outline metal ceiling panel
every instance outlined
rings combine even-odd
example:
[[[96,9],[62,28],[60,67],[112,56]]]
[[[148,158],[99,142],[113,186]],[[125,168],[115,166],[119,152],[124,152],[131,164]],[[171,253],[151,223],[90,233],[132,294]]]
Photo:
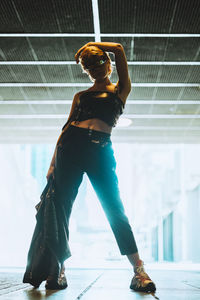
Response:
[[[61,131],[61,125],[62,127],[65,123],[67,119],[68,118],[58,119],[47,118],[45,119],[34,119],[28,118],[26,119],[0,119],[0,132],[6,131],[6,127],[7,128],[13,129],[17,127],[23,128],[21,129],[22,131],[24,127],[25,128],[29,128],[40,127],[40,132],[41,130],[41,126],[45,126],[58,127]]]
[[[176,104],[167,104],[163,105],[159,104],[153,105],[148,104],[134,105],[134,101],[133,100],[133,104],[126,104],[124,112],[126,115],[126,113],[131,114],[139,114],[141,115],[145,114],[149,114],[150,110],[152,115],[168,115],[172,114],[181,115],[192,115],[196,113],[196,112],[199,108],[199,104],[193,104],[188,105],[180,104],[174,105]]]
[[[26,38],[22,38],[4,37],[6,38],[1,37],[0,40],[0,61],[29,61],[34,60],[34,58]]]
[[[87,88],[81,87],[0,87],[0,100],[60,100],[73,99],[74,94]],[[128,97],[129,100],[172,100],[200,100],[200,92],[199,88],[193,87],[191,88],[187,87],[183,88],[177,87],[156,87],[158,88],[150,87],[132,87],[131,92]]]
[[[0,32],[5,33],[15,33],[13,32],[22,33],[26,32],[29,33],[56,33],[60,32],[75,33],[93,33],[92,4],[90,0],[84,0],[84,2],[80,0],[48,0],[43,1],[37,0],[0,0]]]
[[[176,65],[141,65],[137,65],[133,66],[129,66],[129,70],[131,75],[132,82],[139,83],[157,83],[155,82],[164,83],[199,83],[200,81],[200,66]]]
[[[84,73],[79,65],[22,65],[0,65],[0,81],[3,83],[12,83],[16,82],[21,83],[67,83],[89,83],[91,82],[86,73]],[[132,83],[200,83],[200,66],[193,66],[187,65],[179,66],[166,65],[161,66],[157,65],[139,65],[133,66],[129,66],[129,71]],[[112,83],[117,82],[118,78],[117,73],[115,67],[111,79]]]
[[[42,115],[62,114],[66,114],[66,118],[69,111],[69,105],[47,105],[29,104],[25,104],[17,105],[14,107],[10,105],[5,105],[7,104],[3,105],[2,106],[0,112],[0,116],[5,115],[32,115],[30,114],[35,115],[35,114]]]
[[[188,87],[172,87],[174,88],[168,87],[132,87],[131,93],[129,95],[129,99],[138,100],[151,100],[149,99],[156,100],[200,100],[200,92],[199,88],[193,87],[192,88]]]
[[[0,81],[3,83],[8,82],[12,83],[27,82],[43,82],[43,75],[40,71],[41,68],[37,66],[33,66],[23,65],[24,66],[18,65],[14,65],[9,67],[6,65],[1,65],[0,68],[1,71],[0,76]]]
[[[174,62],[189,61],[200,61],[199,46],[200,48],[199,38],[191,38],[187,37],[181,38],[182,37],[174,38],[173,37],[167,38],[151,38],[153,37],[144,38],[134,38],[134,55],[133,60],[144,61],[170,61]],[[130,41],[128,45],[131,45]]]
[[[200,61],[200,39],[192,37],[193,38],[184,38],[178,37],[180,38],[169,38],[167,48],[166,47],[165,61],[179,61],[177,62],[184,61]]]
[[[75,87],[67,88],[69,87],[65,87],[63,88],[50,88],[50,90],[52,94],[54,99],[69,99],[67,100],[73,99],[75,93],[79,92],[80,91],[84,90],[84,88],[82,87]]]
[[[162,33],[167,31],[170,25],[170,17],[172,16],[174,7],[174,1],[162,1],[162,5],[160,1],[136,0],[126,0],[128,1],[114,0],[109,1],[103,0],[99,0],[100,16],[100,24],[102,33],[118,32],[120,33],[124,32],[128,33],[147,32],[153,33],[158,31]],[[169,13],[164,16],[162,12],[159,16],[158,12],[163,9]],[[160,27],[157,26],[158,21],[160,23]]]
[[[180,37],[176,38],[172,37],[137,37],[133,38],[129,37],[103,37],[101,41],[110,42],[115,42],[120,43],[123,45],[126,55],[128,61],[151,61],[149,62],[158,61],[162,62],[168,61],[173,62],[196,61],[200,61],[200,39],[197,37]]]
[[[25,96],[22,88],[18,87],[13,88],[12,86],[12,88],[8,87],[1,87],[0,90],[0,100],[17,100],[19,99],[24,100],[25,98]],[[0,108],[1,110],[1,106]]]
[[[41,119],[37,118],[33,119],[29,118],[25,119],[1,119],[0,117],[0,131],[4,128],[11,128],[15,129],[15,126],[28,127],[34,128],[34,127],[43,126],[57,127],[61,129],[60,127],[65,123],[67,119],[67,115],[66,114],[66,118],[45,118]],[[178,128],[182,127],[186,129],[191,121],[191,119],[160,119],[143,118],[139,119],[132,119],[132,123],[129,127],[125,128],[123,128],[123,131],[132,131],[128,129],[133,127],[136,129],[139,128],[152,128],[157,128],[159,131],[159,128],[163,129],[167,126],[173,128]],[[200,119],[195,119],[193,124],[194,128],[200,126]],[[114,128],[113,131],[117,131],[120,129],[118,128]],[[39,129],[41,130],[43,128],[42,127]]]
[[[76,37],[77,38],[49,37],[0,37],[0,61],[62,61],[75,61],[74,56],[77,50],[83,45],[88,42],[93,40],[92,38]]]
[[[22,87],[24,88],[15,87],[9,88],[11,87],[1,87],[0,90],[0,99],[3,100],[42,100],[58,100],[73,99],[74,94],[79,91],[84,89],[82,88],[74,87],[64,87],[60,88],[56,87]]]
[[[56,38],[57,37],[50,38],[44,37],[42,38],[29,38],[30,41],[34,51],[38,59],[38,60],[45,61],[55,61],[75,61],[74,55],[75,55],[79,48],[90,41],[94,41],[94,39],[90,37],[75,37],[77,38],[69,37],[71,38],[66,37],[62,37]]]
[[[132,119],[132,123],[131,126],[135,126],[152,127],[157,127],[158,129],[166,126],[177,127],[187,127],[191,121],[191,119],[164,119],[143,118],[139,119]],[[194,126],[200,126],[200,119],[194,119]]]
[[[19,37],[16,38],[12,37],[0,37],[0,61],[32,61],[36,60],[43,61],[64,61],[69,60],[74,61],[74,55],[79,48],[86,43],[93,40],[91,37],[86,38],[82,37],[71,38],[67,37],[62,38],[62,37]],[[118,42],[123,45],[128,61],[169,61],[173,62],[190,61],[200,61],[200,51],[199,49],[200,45],[199,38],[154,38],[150,37],[146,38],[134,38],[123,37],[107,38],[103,37],[102,41]]]
[[[166,1],[160,0],[155,1],[143,0],[127,0],[123,1],[119,0],[99,0],[100,24],[101,32],[106,33],[182,33],[194,33],[199,32],[200,26],[199,19],[200,4],[199,0],[170,0]]]
[[[83,83],[89,83],[88,77],[82,70],[79,65],[21,65],[11,65],[9,69],[7,65],[0,65],[0,71],[1,69],[0,78],[1,83],[8,82],[12,83],[16,82],[21,83],[63,83],[67,82],[70,83],[78,82]]]
[[[174,0],[175,6],[175,12],[172,20],[171,21],[171,32],[178,33],[178,32],[185,33],[199,33],[200,31],[200,20],[199,16],[200,8],[200,1],[198,0],[189,0],[191,1],[183,0],[176,0],[175,2]]]
[[[168,115],[172,114],[181,115],[194,115],[199,108],[199,104],[195,105],[177,105],[177,108],[174,104],[168,105],[153,105],[147,104],[135,105],[131,105],[127,103],[125,107],[124,113],[125,115],[130,114],[142,115],[146,114],[155,115]],[[52,104],[47,104],[43,105],[37,104],[25,104],[17,105],[13,106],[12,104],[5,104],[1,106],[0,115],[13,115],[20,114],[18,115],[38,114],[47,115],[58,114],[62,115],[63,114],[69,114],[70,109],[71,105],[69,104],[58,104],[60,105]]]

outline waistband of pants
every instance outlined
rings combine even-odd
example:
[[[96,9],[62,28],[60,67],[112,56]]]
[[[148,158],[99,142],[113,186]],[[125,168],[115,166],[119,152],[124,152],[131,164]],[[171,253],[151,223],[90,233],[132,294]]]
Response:
[[[71,131],[77,134],[88,137],[89,138],[95,138],[102,141],[110,141],[111,135],[112,134],[104,132],[95,130],[93,129],[85,128],[72,125],[69,125],[68,129],[67,130],[68,132]]]

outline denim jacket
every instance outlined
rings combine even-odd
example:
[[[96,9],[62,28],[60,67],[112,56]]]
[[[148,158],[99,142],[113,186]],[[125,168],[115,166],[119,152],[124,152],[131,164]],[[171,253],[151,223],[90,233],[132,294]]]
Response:
[[[51,175],[40,197],[41,201],[36,205],[37,214],[36,212],[36,224],[29,249],[26,269],[23,280],[24,283],[38,282],[38,284],[42,281],[47,279],[50,270],[52,259],[54,264],[61,264],[72,255],[69,248],[67,235],[66,232],[67,225],[64,216],[64,212],[61,205],[56,201],[56,196],[55,181]]]

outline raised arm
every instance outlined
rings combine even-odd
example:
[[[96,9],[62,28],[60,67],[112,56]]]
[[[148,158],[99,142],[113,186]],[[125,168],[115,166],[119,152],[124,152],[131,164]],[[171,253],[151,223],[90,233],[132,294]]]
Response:
[[[119,79],[117,83],[117,85],[119,88],[119,93],[121,98],[124,98],[125,101],[127,97],[131,90],[131,81],[129,76],[128,69],[127,61],[123,46],[119,43],[105,42],[89,42],[81,48],[78,51],[75,56],[76,61],[78,64],[79,60],[79,57],[82,51],[85,47],[92,46],[96,46],[103,50],[104,51],[109,52],[113,52],[115,55],[115,59],[116,67]]]

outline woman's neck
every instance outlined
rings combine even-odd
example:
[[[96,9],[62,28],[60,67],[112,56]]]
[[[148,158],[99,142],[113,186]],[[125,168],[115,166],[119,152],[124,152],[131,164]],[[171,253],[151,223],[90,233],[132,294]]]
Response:
[[[102,89],[107,88],[105,87],[112,84],[108,77],[105,78],[101,79],[96,79],[94,83],[93,88],[99,90],[97,89]]]

